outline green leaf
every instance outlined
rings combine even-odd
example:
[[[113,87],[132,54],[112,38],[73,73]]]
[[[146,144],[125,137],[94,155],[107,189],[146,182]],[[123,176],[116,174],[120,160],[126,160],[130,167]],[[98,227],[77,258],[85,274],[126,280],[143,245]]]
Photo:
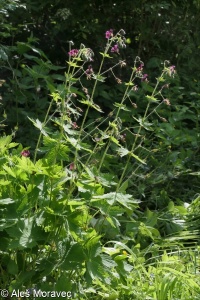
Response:
[[[43,135],[47,136],[48,135],[46,131],[44,129],[44,124],[40,121],[38,120],[40,119],[33,120],[35,119],[31,119],[30,117],[27,118],[33,123],[35,127],[39,129]]]
[[[126,105],[120,104],[122,103],[116,103],[115,101],[114,106],[120,108],[120,109],[125,111],[129,111],[131,110],[127,108]]]
[[[110,136],[110,140],[116,144],[117,145],[119,145],[119,141],[115,138],[116,137]]]
[[[16,178],[16,175],[11,168],[5,165],[4,164],[3,168],[8,174],[15,178]]]
[[[10,260],[7,267],[8,269],[8,273],[14,275],[18,273],[18,267],[16,263],[13,259],[10,259]]]
[[[140,201],[136,199],[132,198],[132,195],[120,193],[115,192],[111,192],[103,195],[93,196],[91,200],[91,202],[97,201],[100,200],[106,200],[107,203],[111,205],[112,205],[116,202],[120,203],[123,206],[129,209],[132,209],[132,204],[136,205],[136,204],[140,203]]]
[[[121,147],[117,149],[117,151],[120,156],[121,157],[125,156],[130,153],[128,149]]]
[[[8,60],[8,56],[5,51],[1,48],[0,49],[0,59],[5,60],[3,61],[7,61]]]
[[[0,149],[2,150],[6,150],[6,149],[9,145],[12,140],[12,136],[10,135],[6,136],[4,136],[0,138]]]
[[[5,198],[7,199],[0,199],[0,205],[5,205],[10,204],[14,202],[14,200],[10,198]]]
[[[105,82],[106,78],[107,77],[104,77],[98,74],[97,75],[93,74],[92,77],[98,81],[103,82]]]
[[[112,58],[109,54],[105,53],[99,52],[103,57]]]
[[[37,243],[33,240],[32,231],[34,219],[34,217],[30,217],[32,218],[26,219],[24,221],[22,235],[20,236],[19,243],[23,248],[31,247],[35,245]]]
[[[92,102],[88,100],[86,100],[82,99],[84,100],[79,100],[80,103],[87,105],[90,107],[91,107],[100,112],[103,113],[103,112],[100,107],[96,104],[95,104]]]
[[[136,155],[135,154],[131,152],[130,155],[143,164],[147,165],[146,164],[146,162],[145,162]]]
[[[146,99],[150,102],[153,102],[156,103],[160,101],[156,98],[152,96],[146,95]]]

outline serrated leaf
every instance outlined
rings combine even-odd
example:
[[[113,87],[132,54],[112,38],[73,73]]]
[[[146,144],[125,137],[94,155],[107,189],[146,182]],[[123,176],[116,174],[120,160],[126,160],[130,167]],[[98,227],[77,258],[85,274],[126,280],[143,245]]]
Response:
[[[37,119],[35,120],[29,117],[27,118],[33,123],[35,127],[39,129],[43,135],[48,136],[47,132],[44,130],[44,126],[42,122]]]
[[[128,194],[119,193],[115,192],[111,192],[106,194],[101,195],[93,196],[91,200],[91,202],[92,202],[100,200],[105,200],[108,204],[112,205],[116,202],[120,203],[123,206],[129,209],[132,209],[132,204],[136,205],[137,204],[141,202],[138,200],[133,198],[132,195]]]
[[[16,175],[11,168],[5,165],[4,164],[3,168],[8,174],[15,178],[16,178]]]
[[[146,95],[146,99],[150,102],[153,102],[156,103],[160,101],[156,98],[152,96]]]
[[[117,149],[117,151],[120,156],[121,157],[122,157],[130,153],[128,149],[121,147]]]
[[[4,150],[10,143],[12,140],[12,136],[10,135],[6,136],[4,136],[0,138],[0,149]]]
[[[111,257],[107,255],[103,254],[101,254],[102,262],[104,266],[105,267],[109,269],[111,269],[115,267],[116,266],[118,265],[114,262],[116,261],[113,261]]]
[[[104,77],[98,74],[97,75],[93,74],[92,77],[98,81],[103,82],[105,82],[106,78],[107,77]]]
[[[103,113],[103,112],[100,107],[96,104],[95,104],[92,102],[88,100],[86,100],[82,99],[84,100],[79,100],[80,103],[87,105],[90,107],[91,107],[98,111]]]
[[[109,54],[105,53],[99,52],[103,57],[112,58]]]
[[[120,108],[122,110],[127,111],[131,111],[126,107],[127,106],[120,103],[116,103],[115,101],[114,106]]]
[[[77,65],[74,61],[72,62],[73,61],[69,61],[67,62],[69,66],[76,68],[81,68],[81,66]]]
[[[0,181],[0,185],[8,185],[12,182],[7,180],[2,179]]]

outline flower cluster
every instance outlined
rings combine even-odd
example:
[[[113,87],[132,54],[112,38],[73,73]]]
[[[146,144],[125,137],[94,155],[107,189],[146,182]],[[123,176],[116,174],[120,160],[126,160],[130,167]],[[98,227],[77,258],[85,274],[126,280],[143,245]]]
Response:
[[[108,39],[108,40],[112,38],[111,42],[115,42],[114,46],[111,47],[111,52],[114,53],[119,53],[119,48],[125,48],[126,46],[126,40],[124,36],[125,34],[125,32],[122,28],[115,36],[113,33],[113,29],[109,29],[111,30],[107,30],[105,34],[106,39]]]
[[[78,49],[73,49],[69,51],[68,54],[70,57],[76,57],[78,55],[79,51]]]
[[[87,79],[90,79],[91,78],[91,74],[95,73],[94,72],[92,66],[93,65],[89,65],[86,71],[85,72],[86,76],[87,74]]]

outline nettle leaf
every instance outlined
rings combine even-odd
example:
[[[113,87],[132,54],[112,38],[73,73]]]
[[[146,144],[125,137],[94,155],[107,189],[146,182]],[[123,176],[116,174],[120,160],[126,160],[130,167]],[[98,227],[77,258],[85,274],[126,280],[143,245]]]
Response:
[[[105,267],[112,270],[112,268],[116,267],[117,265],[118,264],[114,261],[112,259],[109,255],[105,254],[101,254],[102,262],[104,266]]]
[[[102,265],[102,261],[100,256],[98,256],[94,258],[96,259],[91,259],[86,262],[86,268],[87,272],[91,278],[92,279],[97,279],[104,280],[105,278],[105,272],[103,272]]]

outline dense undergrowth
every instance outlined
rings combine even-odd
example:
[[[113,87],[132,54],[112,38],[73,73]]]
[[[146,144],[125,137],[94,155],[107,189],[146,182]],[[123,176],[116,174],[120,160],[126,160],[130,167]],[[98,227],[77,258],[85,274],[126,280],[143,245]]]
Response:
[[[70,42],[65,66],[56,65],[49,60],[46,54],[37,45],[37,39],[31,35],[26,42],[22,41],[8,47],[1,45],[1,66],[2,112],[0,146],[0,260],[1,288],[9,291],[8,299],[33,298],[37,292],[37,299],[43,299],[41,292],[66,291],[65,299],[125,299],[190,300],[199,299],[200,292],[199,283],[199,209],[199,110],[200,106],[198,89],[189,93],[194,97],[192,101],[180,100],[189,96],[183,89],[176,66],[167,61],[150,60],[148,68],[141,58],[136,56],[126,62],[127,37],[123,29],[116,32],[109,28],[104,35],[105,46],[98,54],[84,44],[79,47]],[[15,295],[16,290],[22,291],[23,295]],[[102,58],[98,65],[96,60],[97,55]],[[150,64],[158,64],[156,71]]]

